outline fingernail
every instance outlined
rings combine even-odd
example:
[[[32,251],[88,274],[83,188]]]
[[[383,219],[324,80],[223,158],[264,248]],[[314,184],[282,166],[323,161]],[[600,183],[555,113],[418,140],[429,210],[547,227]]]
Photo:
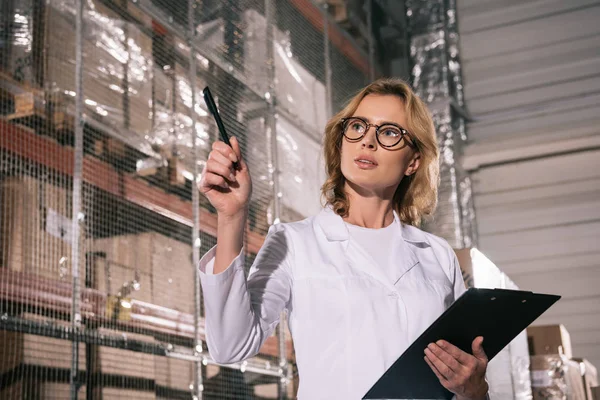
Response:
[[[436,344],[441,347],[444,345],[444,342],[441,340],[436,343]]]
[[[237,161],[237,156],[235,154],[231,153],[229,156],[230,160],[233,162],[237,162],[238,160]]]
[[[235,181],[236,181],[236,180],[235,176],[232,172],[229,177],[230,177],[230,180]]]
[[[229,188],[229,186],[225,181],[224,186],[224,188],[227,189]]]

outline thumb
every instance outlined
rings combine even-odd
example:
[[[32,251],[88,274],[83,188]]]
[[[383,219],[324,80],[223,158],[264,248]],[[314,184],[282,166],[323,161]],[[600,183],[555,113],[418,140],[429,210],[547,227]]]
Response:
[[[242,156],[240,147],[238,139],[234,136],[232,136],[230,140],[231,146],[238,159],[238,164],[241,170],[247,169],[247,165],[244,160]]]
[[[472,346],[473,355],[477,358],[481,360],[487,361],[488,359],[486,354],[482,346],[484,338],[480,336],[473,341]]]
[[[242,157],[241,154],[241,150],[239,144],[239,142],[235,136],[232,136],[230,139],[231,146],[238,159],[238,161],[241,161]]]

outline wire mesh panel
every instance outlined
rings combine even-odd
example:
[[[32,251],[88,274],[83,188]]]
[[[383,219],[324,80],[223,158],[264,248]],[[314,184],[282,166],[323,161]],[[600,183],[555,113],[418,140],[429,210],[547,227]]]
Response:
[[[330,24],[329,32],[332,88],[331,92],[332,100],[332,109],[336,112],[343,108],[349,100],[354,95],[368,83],[369,69],[369,65],[367,56],[362,49],[355,45],[351,45],[352,42],[340,28],[334,24]]]
[[[365,80],[367,72],[348,39],[338,30],[328,39],[323,10],[309,1],[244,0],[240,1],[136,0],[6,0],[0,7],[0,399],[24,398],[149,399],[257,399],[294,397],[296,385],[288,381],[294,370],[292,341],[284,320],[280,339],[270,336],[255,358],[231,366],[216,365],[207,352],[196,267],[197,259],[216,244],[216,212],[197,191],[195,182],[219,133],[202,100],[201,89],[210,85],[229,134],[238,137],[254,183],[245,238],[246,265],[249,269],[271,224],[302,219],[319,211],[319,190],[324,178],[320,144],[325,122]],[[332,70],[333,86],[328,83],[328,70]]]

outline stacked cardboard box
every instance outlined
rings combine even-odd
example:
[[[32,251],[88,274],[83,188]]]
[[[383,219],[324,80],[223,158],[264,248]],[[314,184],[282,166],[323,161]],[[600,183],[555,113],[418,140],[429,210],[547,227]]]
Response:
[[[522,332],[507,346],[498,353],[488,366],[487,377],[490,387],[490,398],[511,398],[521,400],[531,399],[531,384],[529,370],[529,358],[526,334]],[[516,285],[506,277],[496,265],[476,248],[455,250],[466,287],[518,289]]]
[[[584,358],[573,358],[570,335],[564,325],[533,326],[527,329],[528,340],[530,345],[531,363],[532,384],[534,392],[534,398],[547,398],[548,393],[556,393],[556,397],[561,395],[570,400],[588,400],[593,399],[593,387],[598,386],[598,379],[596,367]]]
[[[157,356],[155,359],[155,382],[157,386],[169,389],[175,389],[181,391],[189,391],[191,386],[193,385],[194,377],[193,378],[194,365],[192,362],[168,357]]]
[[[557,354],[561,354],[565,356],[569,359],[573,357],[572,347],[569,333],[563,325],[548,325],[546,326],[533,326],[528,328],[527,333],[530,351],[530,354],[534,355]]]
[[[83,90],[86,112],[90,116],[116,128],[126,128],[143,134],[151,129],[152,67],[152,38],[137,25],[126,21],[117,13],[97,1],[88,1],[84,7],[83,38]],[[42,24],[36,21],[37,0],[8,0],[7,10],[13,9],[12,15],[0,16],[6,18],[19,15],[18,22],[8,21],[9,30],[4,65],[4,73],[19,81],[50,90],[52,95],[47,98],[54,104],[52,118],[59,128],[72,128],[75,90],[75,26],[74,1],[51,0],[45,3],[45,18]],[[25,97],[19,107],[32,105],[30,98]]]
[[[104,346],[92,346],[92,373],[94,377],[95,387],[93,388],[96,398],[104,399],[121,398],[132,398],[155,399],[154,389],[155,369],[155,356],[151,354]],[[123,332],[102,328],[96,333],[106,336],[117,336],[132,340],[151,343],[155,343],[155,338],[137,333]],[[124,381],[128,378],[138,378],[150,383],[148,387],[140,386],[135,389],[119,387],[115,387],[114,382]]]
[[[585,400],[586,398],[579,363],[559,354],[552,355],[537,355],[531,357],[531,370],[533,397],[534,400],[550,399],[565,400]]]
[[[7,399],[28,398],[23,395],[34,389],[40,394],[41,398],[63,398],[53,395],[69,387],[68,383],[52,383],[42,380],[50,376],[57,376],[62,372],[70,370],[72,361],[72,341],[25,333],[0,330],[0,374],[7,378],[12,377],[12,382],[6,381],[4,387],[0,387],[0,399]],[[49,322],[56,326],[65,328],[69,327],[69,322],[45,318],[34,314],[26,313],[19,316],[24,319],[41,323]],[[81,372],[86,370],[86,349],[84,344],[79,343],[78,368]],[[27,368],[47,370],[40,378],[27,372]],[[31,378],[37,380],[30,383]],[[85,399],[85,387],[83,393]]]
[[[597,368],[592,364],[588,360],[580,358],[572,359],[580,364],[581,374],[582,376],[584,389],[586,394],[586,400],[593,400],[594,396],[593,392],[593,388],[598,386],[599,383],[598,378]]]
[[[194,314],[194,289],[195,273],[192,261],[192,246],[153,232],[137,234],[123,235],[98,239],[94,239],[91,248],[93,252],[100,252],[106,255],[106,259],[111,262],[112,267],[119,271],[125,283],[135,275],[135,271],[139,271],[139,276],[143,277],[141,284],[150,285],[145,288],[141,286],[139,292],[133,293],[130,297],[146,301],[181,312]],[[96,276],[103,275],[96,271]],[[99,288],[101,283],[97,282]]]
[[[258,84],[258,89],[261,94],[270,91],[268,70],[269,64],[274,62],[275,74],[275,92],[278,104],[300,119],[316,133],[322,133],[329,117],[325,85],[299,63],[292,53],[292,46],[289,36],[275,28],[273,50],[274,60],[270,60],[267,56],[267,29],[266,18],[256,10],[251,9],[244,12],[245,38],[244,47],[244,70],[250,82]]]
[[[62,187],[27,176],[6,177],[0,183],[0,254],[1,266],[18,272],[33,273],[48,278],[70,282],[71,270],[71,250],[72,232],[70,211],[71,205],[71,193]]]
[[[321,208],[320,199],[320,188],[325,180],[325,167],[319,144],[315,139],[296,127],[293,123],[282,116],[278,116],[276,123],[279,179],[282,205],[291,212],[287,214],[297,213],[304,218],[318,213]],[[268,181],[269,173],[265,159],[265,150],[268,146],[266,140],[268,128],[264,118],[257,118],[249,121],[248,128],[255,136],[261,136],[263,140],[252,140],[247,157],[252,173]],[[273,197],[272,192],[265,192],[261,200],[265,203]]]
[[[86,111],[91,116],[118,128],[125,128],[142,134],[148,132],[151,127],[152,61],[152,39],[134,24],[124,21],[119,14],[104,6],[98,1],[88,2],[84,12],[83,73],[83,91]],[[73,103],[67,99],[75,95],[75,34],[74,15],[69,12],[68,4],[57,0],[53,0],[48,3],[47,55],[46,87],[51,87],[59,96],[55,98],[61,107],[55,109],[57,118],[65,114],[72,114]]]
[[[71,384],[67,382],[58,382],[36,381],[30,377],[19,381],[19,382],[4,388],[0,388],[0,400],[31,399],[46,400],[70,399]],[[79,388],[77,395],[77,400],[86,400],[86,386],[82,384]]]

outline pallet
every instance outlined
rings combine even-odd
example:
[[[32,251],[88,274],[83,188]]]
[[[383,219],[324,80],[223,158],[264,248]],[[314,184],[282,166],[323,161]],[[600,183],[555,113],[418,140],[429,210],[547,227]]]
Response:
[[[0,71],[0,110],[5,120],[18,124],[37,129],[44,130],[48,129],[46,104],[43,91],[27,84],[16,81],[9,75]]]

